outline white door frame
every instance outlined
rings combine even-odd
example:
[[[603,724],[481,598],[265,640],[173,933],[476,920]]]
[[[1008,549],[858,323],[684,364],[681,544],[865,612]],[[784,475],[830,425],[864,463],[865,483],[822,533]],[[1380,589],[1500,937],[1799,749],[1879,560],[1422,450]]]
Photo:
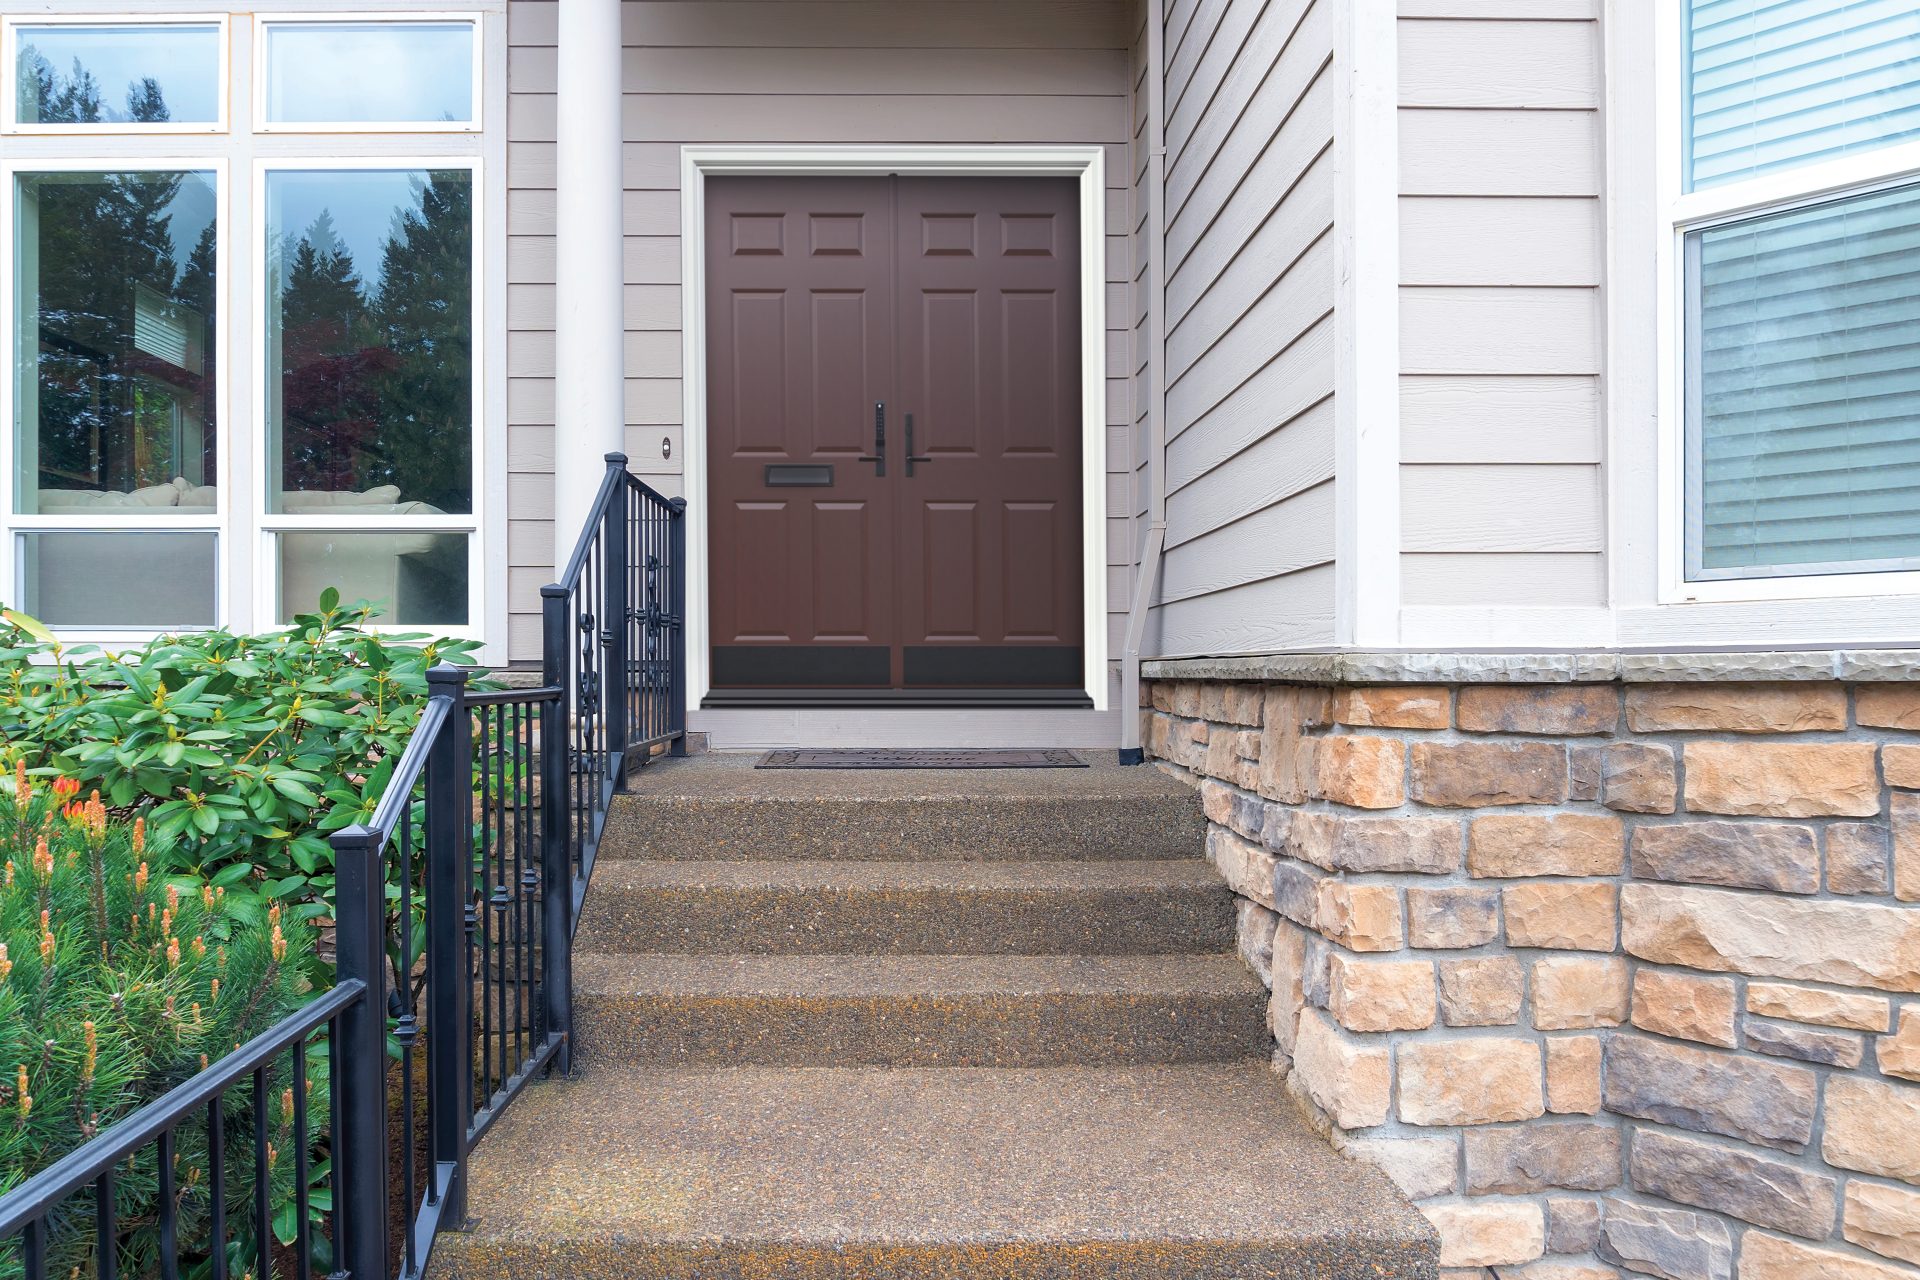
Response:
[[[707,467],[705,178],[720,175],[1052,175],[1078,178],[1080,199],[1083,566],[1085,685],[1097,711],[1108,706],[1105,471],[1105,149],[1098,145],[1021,146],[689,145],[681,149],[682,328],[684,419],[684,485],[688,499],[686,652],[689,707],[697,708],[710,690]]]

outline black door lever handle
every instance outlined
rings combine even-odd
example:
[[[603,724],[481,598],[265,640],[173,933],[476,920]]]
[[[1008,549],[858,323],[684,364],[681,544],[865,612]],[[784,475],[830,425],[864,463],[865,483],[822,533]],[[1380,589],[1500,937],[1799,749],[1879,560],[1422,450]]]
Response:
[[[915,463],[927,463],[935,460],[930,456],[919,456],[915,454],[914,435],[914,415],[910,413],[905,416],[906,450],[905,461],[905,474],[909,479],[913,476]]]
[[[874,454],[858,456],[857,461],[875,463],[875,477],[884,477],[886,473],[885,414],[885,402],[877,402],[875,406],[874,439]],[[909,474],[911,474],[911,463],[909,463]],[[911,453],[911,444],[909,444],[909,456]]]

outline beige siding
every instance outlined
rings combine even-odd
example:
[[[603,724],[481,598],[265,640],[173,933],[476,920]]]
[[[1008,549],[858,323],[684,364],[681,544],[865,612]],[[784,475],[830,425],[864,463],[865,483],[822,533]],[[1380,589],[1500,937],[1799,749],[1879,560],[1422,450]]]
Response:
[[[1334,169],[1331,150],[1341,103],[1332,64],[1339,7],[1335,0],[1190,0],[1168,6],[1168,150],[1167,553],[1152,650],[1167,655],[1253,652],[1326,644],[1333,640],[1334,586]]]
[[[1129,242],[1138,223],[1131,188],[1131,0],[628,0],[623,9],[625,54],[624,131],[627,441],[632,467],[677,494],[682,447],[679,146],[690,142],[967,143],[1099,143],[1108,146],[1108,451],[1110,635],[1117,646],[1125,608],[1133,541],[1126,516],[1137,507],[1134,467],[1135,263]],[[552,515],[554,318],[556,7],[554,0],[511,0],[508,317],[511,654],[517,660],[537,655],[537,589],[554,572]]]
[[[1606,604],[1599,378],[1602,371],[1600,36],[1596,0],[1399,0],[1403,603],[1410,608],[1476,606],[1579,607]]]

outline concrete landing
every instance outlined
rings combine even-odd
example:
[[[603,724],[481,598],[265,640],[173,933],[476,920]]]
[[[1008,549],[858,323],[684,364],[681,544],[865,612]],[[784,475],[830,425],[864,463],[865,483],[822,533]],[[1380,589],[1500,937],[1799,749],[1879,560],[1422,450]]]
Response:
[[[1264,1065],[967,1070],[754,1069],[652,1070],[599,1063],[575,1081],[530,1089],[489,1135],[470,1188],[474,1231],[440,1237],[433,1270],[459,1280],[558,1280],[562,1277],[648,1277],[664,1280],[952,1280],[1251,1280],[1256,1277],[1429,1280],[1436,1275],[1431,1230],[1376,1171],[1336,1156],[1287,1106]]]

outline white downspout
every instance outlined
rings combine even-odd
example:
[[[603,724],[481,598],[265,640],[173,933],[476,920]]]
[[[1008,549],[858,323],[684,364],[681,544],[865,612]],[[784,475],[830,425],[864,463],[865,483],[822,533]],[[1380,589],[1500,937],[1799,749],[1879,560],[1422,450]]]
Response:
[[[1166,318],[1165,205],[1166,185],[1164,0],[1146,0],[1148,184],[1149,213],[1147,230],[1148,270],[1148,475],[1150,490],[1147,532],[1130,601],[1121,676],[1121,764],[1144,764],[1145,755],[1141,742],[1139,705],[1141,654],[1148,614],[1159,575],[1166,532]]]
[[[554,532],[557,573],[583,527],[605,473],[605,454],[624,451],[624,347],[622,182],[622,45],[620,0],[559,0],[557,20],[556,206]]]

